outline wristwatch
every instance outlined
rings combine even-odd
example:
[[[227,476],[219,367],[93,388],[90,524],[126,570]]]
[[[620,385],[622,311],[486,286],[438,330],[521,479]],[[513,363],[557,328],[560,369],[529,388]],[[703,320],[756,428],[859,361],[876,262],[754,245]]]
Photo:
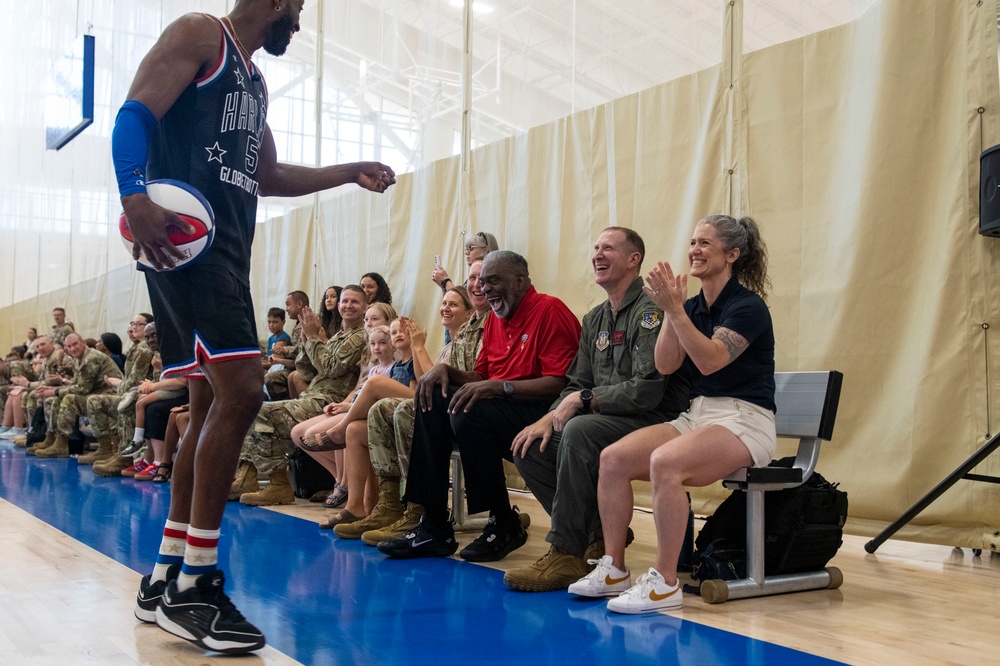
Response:
[[[583,413],[590,413],[590,408],[591,402],[593,398],[593,391],[590,389],[584,389],[580,392],[580,396],[582,403],[582,407]]]
[[[502,384],[503,388],[503,392],[506,397],[512,397],[514,392],[514,386],[512,382],[506,381]]]

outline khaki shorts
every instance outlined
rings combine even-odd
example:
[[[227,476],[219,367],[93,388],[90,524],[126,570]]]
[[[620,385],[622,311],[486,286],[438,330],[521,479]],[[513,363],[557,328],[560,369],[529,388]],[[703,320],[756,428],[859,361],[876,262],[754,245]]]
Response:
[[[740,399],[731,398],[699,396],[693,399],[689,408],[670,423],[682,434],[712,425],[718,425],[726,428],[738,437],[751,454],[755,468],[769,465],[776,448],[776,431],[774,415],[770,410]]]

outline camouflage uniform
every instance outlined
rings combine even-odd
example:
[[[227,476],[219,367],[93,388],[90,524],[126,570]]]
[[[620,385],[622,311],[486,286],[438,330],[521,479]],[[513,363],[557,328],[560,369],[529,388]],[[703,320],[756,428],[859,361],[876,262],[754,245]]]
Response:
[[[282,370],[265,374],[264,385],[270,400],[280,400],[289,397],[287,382],[290,372],[287,368]],[[296,367],[308,383],[315,377],[315,368],[305,360],[307,371],[312,373],[307,376],[299,367],[300,357],[305,357],[304,350],[296,346],[301,339],[301,325],[297,320],[290,336],[293,344],[286,345],[284,352],[287,358],[296,358]]]
[[[62,327],[58,326],[54,324],[51,326],[49,336],[53,344],[62,345],[66,337],[70,334],[75,333],[75,326],[70,322],[66,322]]]
[[[364,328],[358,327],[339,332],[324,343],[317,339],[309,339],[300,353],[307,355],[311,365],[318,371],[299,399],[264,403],[255,419],[244,441],[241,460],[251,462],[259,475],[268,475],[285,465],[285,456],[295,450],[291,438],[291,430],[295,425],[320,414],[327,403],[343,401],[358,380],[359,363],[365,344]]]
[[[52,421],[49,429],[67,437],[71,436],[78,418],[85,413],[87,396],[95,394],[111,394],[115,390],[104,382],[104,377],[122,378],[122,374],[115,363],[108,355],[93,349],[88,349],[84,355],[77,363],[76,371],[72,385],[57,388],[55,397],[46,400],[46,407],[52,402]]]
[[[37,378],[29,362],[19,360],[17,361],[13,361],[8,364],[9,370],[9,377],[12,378],[21,376],[26,378],[29,382],[37,380]]]
[[[7,398],[12,387],[16,385],[10,381],[15,377],[25,377],[30,382],[35,381],[37,378],[30,364],[25,361],[13,361],[8,363],[4,362],[0,362],[0,414],[2,414],[5,408]]]
[[[74,375],[76,366],[75,360],[70,356],[57,347],[44,362],[38,380],[29,384],[30,391],[26,396],[23,403],[26,413],[27,423],[31,423],[32,417],[38,407],[37,389],[47,385],[47,377],[51,374],[56,374],[63,378],[64,382],[72,379]]]
[[[121,431],[128,426],[119,418],[118,405],[127,392],[134,389],[144,380],[155,378],[152,363],[154,354],[145,342],[140,342],[131,346],[126,355],[123,380],[112,394],[89,395],[86,402],[86,409],[95,437],[99,437],[119,434],[119,441],[131,440],[132,432],[126,434]]]
[[[481,315],[474,314],[472,318],[461,327],[455,339],[451,344],[451,351],[449,365],[459,370],[469,372],[475,369],[477,359],[482,346],[483,331],[487,319],[491,314],[491,310]]]
[[[412,438],[414,423],[414,400],[401,398],[385,398],[376,402],[369,412],[367,421],[369,453],[373,468],[378,478],[400,478],[406,475],[408,469],[410,445]]]
[[[379,478],[402,478],[407,473],[414,426],[414,399],[386,398],[376,402],[368,413],[368,442],[371,461],[374,471]],[[473,371],[482,343],[483,327],[489,312],[482,316],[475,316],[462,326],[455,338],[445,352],[449,355],[443,362],[462,371]]]
[[[303,380],[310,384],[315,379],[319,372],[309,355],[303,347],[296,356],[295,361],[295,368],[299,373]]]

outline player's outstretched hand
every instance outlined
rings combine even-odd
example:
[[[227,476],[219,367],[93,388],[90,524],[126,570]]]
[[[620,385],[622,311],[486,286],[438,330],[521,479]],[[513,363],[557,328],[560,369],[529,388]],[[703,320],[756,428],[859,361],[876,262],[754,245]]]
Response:
[[[379,193],[385,192],[387,188],[396,182],[394,171],[388,166],[378,162],[362,162],[358,164],[359,172],[357,183],[362,187],[371,191]]]

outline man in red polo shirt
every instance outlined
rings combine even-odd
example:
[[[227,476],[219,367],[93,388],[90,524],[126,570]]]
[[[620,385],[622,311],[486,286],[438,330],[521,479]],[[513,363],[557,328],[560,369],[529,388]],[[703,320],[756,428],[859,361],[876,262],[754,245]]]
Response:
[[[512,251],[494,251],[485,256],[480,277],[481,288],[493,311],[485,325],[482,349],[474,372],[462,372],[440,363],[420,377],[415,394],[417,408],[405,500],[424,506],[424,514],[417,528],[403,537],[378,544],[379,550],[395,558],[449,556],[458,549],[447,508],[449,459],[455,442],[459,446],[465,475],[469,513],[491,512],[485,531],[460,553],[461,558],[475,562],[497,561],[525,543],[527,535],[509,501],[503,468],[503,458],[511,459],[510,444],[521,429],[539,419],[567,384],[566,372],[575,355],[581,328],[578,320],[560,299],[539,293],[532,287],[525,259]]]

